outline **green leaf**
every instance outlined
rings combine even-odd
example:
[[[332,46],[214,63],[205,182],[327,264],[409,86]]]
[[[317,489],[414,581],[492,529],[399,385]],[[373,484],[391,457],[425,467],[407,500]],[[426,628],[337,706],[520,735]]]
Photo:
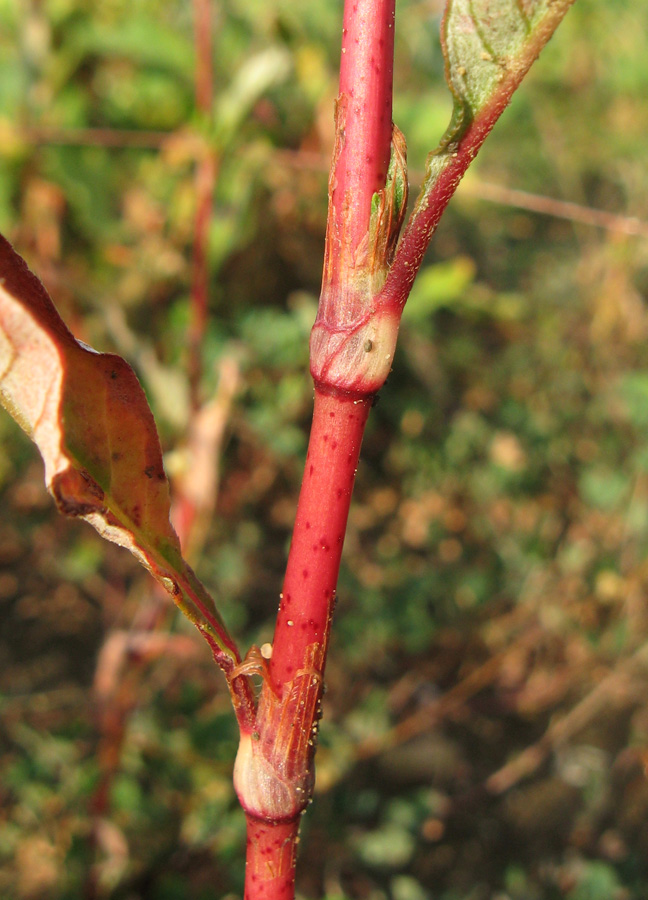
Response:
[[[399,246],[384,288],[384,294],[404,304],[431,237],[448,202],[468,167],[526,73],[552,35],[574,0],[447,0],[441,35],[447,81],[453,96],[453,111],[450,123],[438,146],[428,157],[425,178],[412,215]]]
[[[508,82],[518,84],[549,38],[574,0],[448,0],[442,28],[442,43],[445,61],[446,78],[454,99],[452,119],[435,154],[453,148],[476,118],[487,111]]]
[[[128,548],[173,596],[175,602],[208,640],[217,660],[227,673],[239,660],[237,650],[215,608],[214,602],[182,557],[179,540],[169,521],[169,488],[154,420],[142,389],[131,367],[117,355],[99,353],[76,341],[63,322],[43,286],[6,240],[0,235],[0,401],[38,446],[45,464],[46,483],[63,515],[83,517],[108,539]]]

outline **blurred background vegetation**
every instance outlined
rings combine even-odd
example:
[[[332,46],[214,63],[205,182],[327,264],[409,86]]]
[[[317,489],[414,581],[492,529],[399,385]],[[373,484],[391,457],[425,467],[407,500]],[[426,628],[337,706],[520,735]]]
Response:
[[[369,425],[345,550],[318,760],[317,797],[304,822],[298,892],[309,900],[627,900],[648,897],[648,443],[648,182],[645,147],[648,130],[648,8],[637,0],[579,0],[500,121],[442,221],[404,317],[395,367]],[[134,364],[155,411],[176,495],[186,494],[188,436],[205,409],[212,414],[210,472],[221,466],[191,546],[193,561],[243,646],[270,640],[300,479],[312,400],[306,355],[321,270],[342,3],[283,0],[218,0],[211,7],[213,99],[196,97],[194,18],[201,6],[178,0],[0,0],[0,227],[41,277],[76,335],[98,349],[118,351]],[[8,900],[168,900],[242,896],[244,825],[230,783],[237,736],[223,683],[198,635],[160,599],[128,553],[103,543],[85,524],[60,520],[46,492],[38,453],[6,415],[0,422],[0,894]],[[398,0],[395,120],[407,136],[413,185],[450,117],[438,39],[441,0]],[[207,249],[209,317],[203,325],[195,287],[202,237]],[[211,210],[206,229],[195,221],[200,196]],[[543,197],[562,202],[534,212]]]

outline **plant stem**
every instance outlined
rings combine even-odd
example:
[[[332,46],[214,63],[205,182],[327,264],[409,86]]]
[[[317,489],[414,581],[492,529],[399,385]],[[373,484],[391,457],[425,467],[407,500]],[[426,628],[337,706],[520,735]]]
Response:
[[[449,201],[455,192],[463,176],[497,121],[508,105],[513,94],[564,16],[575,0],[551,0],[523,43],[510,59],[504,56],[497,59],[501,67],[496,86],[470,110],[466,125],[430,154],[425,181],[399,244],[378,302],[396,308],[403,308],[432,236]],[[452,66],[448,47],[450,19],[453,3],[447,2],[440,36],[446,63],[446,77],[457,102],[464,106],[464,115],[469,104],[466,94],[462,91],[460,99],[452,80]],[[486,14],[487,2],[478,14],[483,25],[492,15]],[[521,10],[525,4],[518,4]]]
[[[390,160],[392,128],[392,97],[395,0],[345,0],[339,90],[336,111],[336,141],[329,185],[329,204],[324,272],[324,284],[345,284],[353,277],[358,251],[366,241],[373,195],[384,188]],[[329,309],[329,294],[323,289],[318,316],[325,319],[331,314],[339,316],[342,311],[338,302],[335,310]]]
[[[291,900],[294,889],[295,848],[299,818],[310,799],[314,782],[313,763],[323,687],[323,679],[344,538],[363,434],[374,396],[382,382],[363,358],[360,376],[346,349],[359,341],[370,358],[375,340],[358,336],[358,323],[368,316],[375,264],[369,243],[374,200],[379,193],[388,233],[392,218],[384,196],[392,149],[392,101],[394,0],[345,0],[339,99],[336,108],[336,140],[329,184],[329,208],[322,292],[311,347],[311,370],[315,383],[315,400],[310,440],[269,665],[265,673],[255,721],[249,732],[243,727],[234,773],[235,788],[248,817],[248,859],[245,900]],[[386,375],[392,355],[382,353]],[[393,329],[389,321],[384,326],[391,336]],[[341,351],[343,365],[335,364]]]
[[[343,249],[354,252],[367,233],[372,195],[384,187],[389,164],[392,127],[392,97],[394,26],[394,0],[359,0],[353,3],[346,3],[344,12],[338,105],[344,109],[344,135],[336,167],[336,183],[332,193],[332,204],[338,215],[344,207],[348,210],[347,246]]]
[[[315,394],[313,421],[306,464],[275,633],[270,673],[275,690],[284,695],[293,683],[297,673],[312,664],[308,658],[310,650],[316,644],[325,655],[349,509],[363,433],[372,399],[358,399],[340,394],[327,394],[318,389]]]
[[[292,900],[294,895],[295,867],[299,820],[286,823],[267,823],[248,815],[246,819],[247,823],[246,881],[244,900]]]
[[[313,762],[323,685],[323,677],[342,549],[363,433],[372,400],[316,390],[311,435],[295,524],[276,625],[272,656],[262,689],[254,727],[247,732],[243,729],[234,774],[235,785],[245,811],[265,822],[296,821],[310,799],[313,785]]]

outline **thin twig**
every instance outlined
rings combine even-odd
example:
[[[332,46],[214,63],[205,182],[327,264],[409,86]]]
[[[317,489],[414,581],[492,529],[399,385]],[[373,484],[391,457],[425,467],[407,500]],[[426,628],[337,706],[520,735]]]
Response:
[[[456,196],[460,199],[469,197],[529,211],[632,236],[648,237],[648,222],[639,218],[612,213],[583,205],[516,189],[469,177],[458,189]],[[24,141],[36,144],[78,145],[151,149],[160,149],[175,133],[166,132],[86,128],[70,129],[59,129],[39,126],[19,129],[18,136]],[[275,159],[293,168],[328,171],[328,158],[318,152],[279,150],[275,154]],[[418,181],[420,173],[412,172],[412,180]]]
[[[458,190],[457,196],[466,195],[492,202],[562,219],[629,235],[648,237],[648,223],[637,218],[620,215],[570,202],[511,188],[505,186],[469,178]]]
[[[645,643],[631,656],[619,664],[582,699],[579,703],[563,716],[553,719],[543,736],[490,776],[487,781],[487,789],[494,794],[503,793],[525,778],[533,774],[549,755],[583,729],[607,707],[622,705],[629,702],[637,702],[645,693],[645,682],[648,663],[648,643]]]
[[[36,145],[48,144],[78,146],[99,146],[113,148],[159,149],[173,136],[173,132],[136,130],[131,129],[91,128],[61,128],[42,126],[20,128],[17,132],[18,138],[24,142]]]
[[[447,691],[423,706],[380,736],[364,740],[356,747],[355,758],[363,760],[371,758],[428,731],[435,725],[466,705],[466,703],[496,680],[500,673],[503,662],[510,652],[512,646],[523,648],[536,644],[543,630],[537,626],[532,626],[502,651],[492,656]]]

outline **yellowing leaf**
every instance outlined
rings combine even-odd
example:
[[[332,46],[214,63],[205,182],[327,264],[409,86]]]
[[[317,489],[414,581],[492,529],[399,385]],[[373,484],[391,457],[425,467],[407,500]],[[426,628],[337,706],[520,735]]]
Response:
[[[101,354],[78,342],[63,322],[43,286],[5,239],[0,235],[0,401],[36,443],[45,462],[45,481],[61,513],[87,519],[104,537],[130,549],[174,597],[175,602],[207,638],[217,660],[227,674],[239,660],[237,650],[217,612],[211,597],[182,558],[179,541],[169,521],[169,488],[154,420],[142,389],[131,367],[114,354]]]

